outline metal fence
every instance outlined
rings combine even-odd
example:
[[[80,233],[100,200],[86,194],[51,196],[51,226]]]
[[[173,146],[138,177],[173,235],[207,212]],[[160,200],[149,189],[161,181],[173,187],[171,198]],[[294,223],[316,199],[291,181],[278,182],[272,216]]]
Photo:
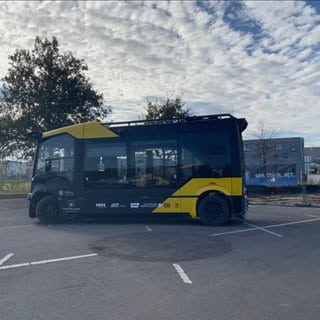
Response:
[[[26,181],[31,180],[32,174],[32,162],[10,161],[3,161],[1,162],[0,163],[0,180],[22,180]]]

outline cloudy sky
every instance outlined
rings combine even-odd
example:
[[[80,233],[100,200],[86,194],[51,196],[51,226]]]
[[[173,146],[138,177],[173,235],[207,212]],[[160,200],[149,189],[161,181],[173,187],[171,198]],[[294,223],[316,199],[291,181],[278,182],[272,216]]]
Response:
[[[253,134],[263,121],[271,130],[275,130],[277,137],[303,136],[307,146],[320,146],[320,1],[245,1],[241,2],[199,1],[133,1],[129,2],[115,1],[54,1],[6,1],[0,3],[0,79],[6,74],[8,69],[8,55],[13,54],[16,49],[32,49],[35,37],[57,37],[62,51],[72,51],[76,57],[85,59],[89,69],[87,74],[96,90],[104,94],[105,104],[113,106],[113,113],[109,120],[136,120],[143,112],[147,97],[167,98],[181,94],[194,115],[218,113],[231,113],[239,117],[246,117],[249,123],[246,138],[253,138]]]

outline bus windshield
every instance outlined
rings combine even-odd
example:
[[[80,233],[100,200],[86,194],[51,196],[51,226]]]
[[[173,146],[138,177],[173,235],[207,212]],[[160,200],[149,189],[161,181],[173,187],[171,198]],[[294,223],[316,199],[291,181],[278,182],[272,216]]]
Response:
[[[38,147],[37,158],[36,156],[35,174],[40,174],[54,172],[69,172],[73,171],[74,167],[74,139],[70,136],[66,134],[63,134],[58,136],[52,137],[40,143]]]

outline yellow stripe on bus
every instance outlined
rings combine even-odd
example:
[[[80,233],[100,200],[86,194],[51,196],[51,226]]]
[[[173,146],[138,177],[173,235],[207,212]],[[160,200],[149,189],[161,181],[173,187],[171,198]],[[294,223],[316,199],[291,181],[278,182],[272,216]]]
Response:
[[[192,218],[196,218],[197,217],[196,213],[196,209],[197,197],[184,198],[182,197],[177,197],[173,198],[167,198],[160,206],[153,210],[153,213],[189,213]]]
[[[212,190],[219,191],[227,195],[232,195],[232,183],[231,178],[194,178],[187,183],[175,192],[172,196],[198,196],[205,192]]]
[[[196,218],[197,216],[196,208],[198,197],[202,194],[206,192],[220,192],[227,196],[242,196],[242,178],[194,178],[175,192],[172,196],[168,198],[157,208],[152,212],[157,213],[189,213],[192,218]]]

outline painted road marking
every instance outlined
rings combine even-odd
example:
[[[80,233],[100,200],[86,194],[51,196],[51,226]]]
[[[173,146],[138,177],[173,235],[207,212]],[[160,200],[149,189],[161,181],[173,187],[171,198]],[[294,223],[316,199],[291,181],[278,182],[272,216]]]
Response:
[[[176,263],[174,263],[173,266],[184,283],[188,284],[192,284],[192,282],[188,276],[184,271],[180,265]]]
[[[13,265],[1,266],[0,269],[1,270],[13,269],[22,267],[38,265],[59,262],[74,260],[80,259],[97,256],[99,254],[93,253],[95,254],[90,254],[84,255],[74,256],[59,258],[55,259],[45,260],[39,261],[29,262],[18,264]]]
[[[268,233],[269,233],[278,237],[283,237],[282,235],[268,230],[266,229],[264,228],[266,227],[259,227],[259,226],[244,222],[242,223],[248,226],[250,226],[265,232]]]
[[[230,235],[234,234],[247,232],[251,231],[255,231],[257,229],[255,228],[246,228],[248,229],[244,229],[232,231],[220,233],[213,234],[209,235],[213,237],[217,236]]]
[[[320,221],[320,218],[314,218],[316,219],[312,219],[297,221],[288,222],[279,224],[263,226],[261,227],[254,227],[246,229],[232,231],[214,234],[209,235],[212,236],[218,236],[229,235],[233,234],[242,233],[246,232],[259,230],[263,231],[267,231],[265,230],[260,230],[262,229],[266,229],[280,227],[292,225],[307,223],[318,221]]]
[[[13,256],[14,256],[14,253],[10,253],[8,254],[3,258],[0,260],[0,266],[4,264],[6,262]]]
[[[152,230],[149,226],[145,226],[145,227],[148,232],[151,232]]]
[[[0,269],[1,270],[13,269],[27,266],[30,266],[30,263],[20,263],[22,264],[17,264],[5,266],[1,266]]]
[[[9,226],[4,226],[0,227],[0,230],[12,229],[25,227],[28,226],[32,226],[35,224],[27,224],[23,225]]]
[[[292,225],[306,223],[317,221],[320,221],[320,218],[314,218],[316,219],[311,219],[298,221],[294,221],[280,224],[265,226],[262,227],[264,228],[269,228],[280,227],[290,225]]]

